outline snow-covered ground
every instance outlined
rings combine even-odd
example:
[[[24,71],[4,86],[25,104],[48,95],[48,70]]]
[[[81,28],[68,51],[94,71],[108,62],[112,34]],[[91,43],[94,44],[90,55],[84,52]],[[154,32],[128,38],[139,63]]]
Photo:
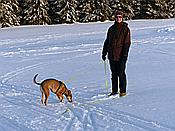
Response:
[[[107,73],[109,89],[107,90],[105,86],[105,75],[104,64],[101,58],[101,51],[104,40],[106,36],[106,32],[108,28],[113,22],[83,24],[43,26],[29,26],[0,29],[0,121],[0,131],[20,131],[24,130],[55,131],[143,131],[175,131],[175,67],[175,19],[168,19],[166,20],[142,20],[128,21],[130,27],[132,32],[132,44],[127,65],[127,69],[128,85],[127,89],[128,95],[122,98],[116,97],[105,98],[106,94],[110,93],[110,71],[108,68]],[[40,74],[36,80],[41,81],[47,78],[55,78],[64,81],[69,89],[73,91],[73,103],[68,103],[66,99],[61,104],[53,93],[49,98],[49,102],[48,106],[41,105],[40,101],[41,95],[39,87],[32,82],[33,77],[36,73]]]

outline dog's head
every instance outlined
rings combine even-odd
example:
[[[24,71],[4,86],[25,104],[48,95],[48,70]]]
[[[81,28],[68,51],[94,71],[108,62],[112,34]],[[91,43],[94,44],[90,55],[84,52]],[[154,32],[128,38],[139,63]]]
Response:
[[[67,100],[70,102],[72,102],[72,94],[70,90],[68,90],[68,92],[66,96]]]

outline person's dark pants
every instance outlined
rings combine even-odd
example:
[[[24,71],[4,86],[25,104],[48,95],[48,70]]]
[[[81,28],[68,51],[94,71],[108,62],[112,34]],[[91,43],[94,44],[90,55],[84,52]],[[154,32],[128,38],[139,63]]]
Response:
[[[126,76],[125,70],[126,68],[126,61],[115,61],[109,60],[111,72],[112,74],[112,93],[116,94],[117,92],[118,94],[118,81],[119,83],[120,94],[121,93],[126,93],[126,83],[127,85]],[[119,81],[118,80],[119,77]]]

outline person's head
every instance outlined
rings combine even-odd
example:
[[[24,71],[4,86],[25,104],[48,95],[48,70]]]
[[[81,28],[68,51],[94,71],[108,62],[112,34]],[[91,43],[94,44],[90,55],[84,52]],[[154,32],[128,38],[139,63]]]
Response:
[[[115,21],[119,23],[123,22],[123,12],[121,11],[116,11],[115,14]]]

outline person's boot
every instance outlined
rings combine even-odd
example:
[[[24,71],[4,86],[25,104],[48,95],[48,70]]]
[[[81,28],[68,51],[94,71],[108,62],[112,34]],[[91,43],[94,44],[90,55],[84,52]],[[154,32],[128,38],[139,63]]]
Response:
[[[122,93],[120,93],[120,97],[126,96],[126,92]]]
[[[113,92],[108,95],[109,96],[110,96],[118,94],[118,93]]]

